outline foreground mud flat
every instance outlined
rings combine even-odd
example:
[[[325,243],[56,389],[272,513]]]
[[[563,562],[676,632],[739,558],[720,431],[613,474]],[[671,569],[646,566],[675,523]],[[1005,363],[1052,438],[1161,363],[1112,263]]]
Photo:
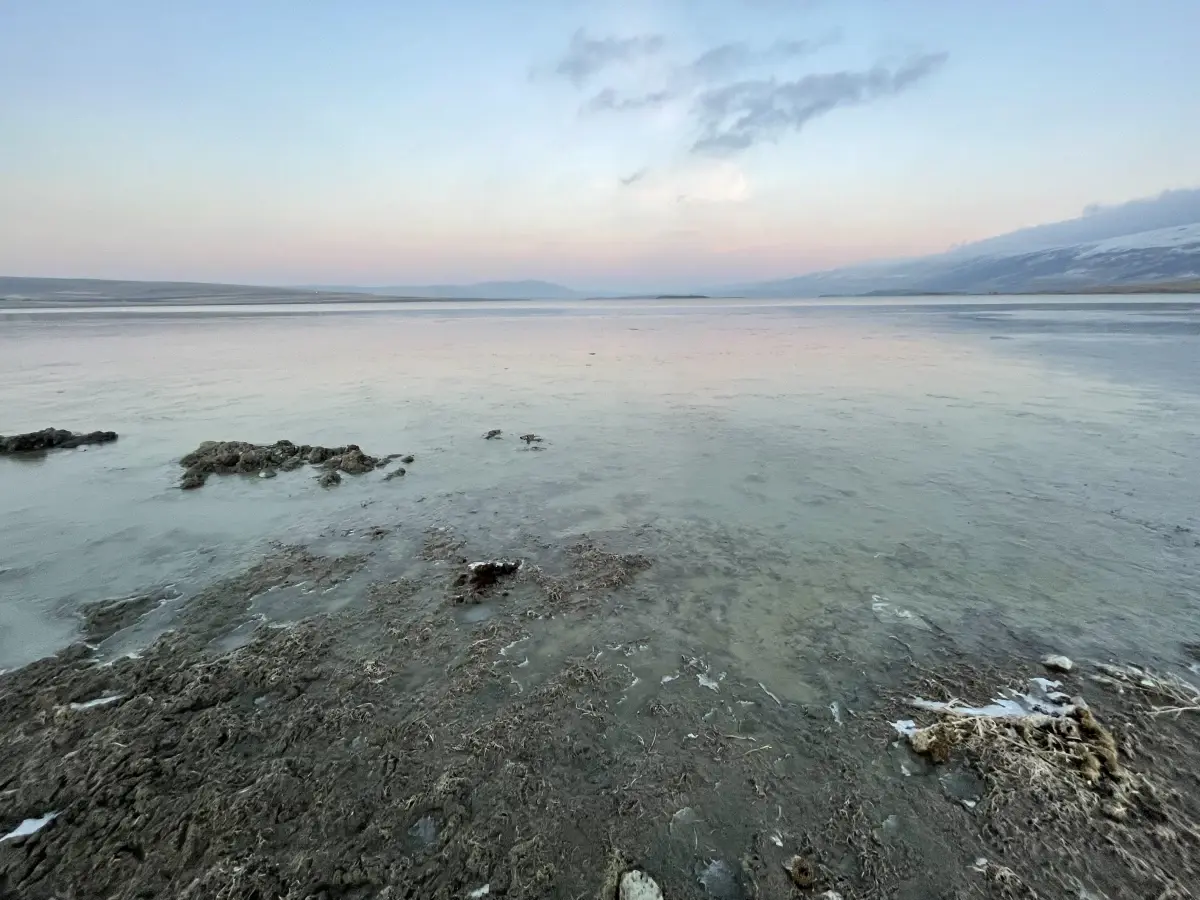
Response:
[[[662,558],[596,539],[537,544],[537,550],[467,545],[453,531],[435,530],[405,545],[384,525],[354,534],[349,552],[283,546],[249,568],[186,599],[160,594],[98,604],[85,615],[87,643],[0,677],[0,896],[30,898],[319,898],[616,897],[622,874],[636,868],[654,879],[666,897],[748,898],[1191,897],[1200,879],[1200,718],[1185,681],[1123,667],[1080,665],[1051,676],[1038,660],[964,658],[948,641],[934,653],[902,653],[869,671],[871,683],[854,704],[807,705],[786,701],[774,687],[714,663],[703,648],[647,627],[642,583]],[[266,598],[351,587],[354,603],[282,628],[256,622],[256,606]],[[170,608],[173,629],[133,656],[113,651],[139,619]],[[373,562],[389,556],[406,575],[369,579]],[[830,658],[828,665],[860,670],[856,660]]]

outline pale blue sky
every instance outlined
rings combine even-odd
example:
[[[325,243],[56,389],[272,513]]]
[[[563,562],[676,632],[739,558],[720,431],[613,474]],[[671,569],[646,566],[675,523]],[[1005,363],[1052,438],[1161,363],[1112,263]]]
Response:
[[[857,260],[925,253],[1023,226],[1077,215],[1089,202],[1111,203],[1200,183],[1200,3],[1195,0],[548,0],[448,0],[439,4],[273,0],[0,0],[0,274],[200,279],[265,283],[419,283],[538,277],[589,288],[667,287],[782,277]]]

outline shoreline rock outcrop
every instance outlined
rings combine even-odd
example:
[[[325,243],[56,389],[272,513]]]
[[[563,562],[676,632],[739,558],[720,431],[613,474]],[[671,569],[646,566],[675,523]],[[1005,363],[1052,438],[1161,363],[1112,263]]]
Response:
[[[285,439],[272,444],[260,445],[239,441],[207,441],[181,459],[180,464],[185,470],[180,483],[182,489],[195,489],[204,485],[211,474],[246,474],[270,477],[278,472],[292,471],[306,465],[320,466],[324,471],[320,477],[323,487],[340,483],[340,473],[355,475],[364,474],[386,465],[392,458],[377,458],[366,454],[355,444],[334,448],[310,445],[298,445]]]
[[[110,431],[96,431],[88,433],[77,433],[55,428],[47,428],[40,431],[8,436],[0,436],[0,454],[32,453],[47,451],[53,449],[74,449],[85,445],[110,443],[118,439],[117,433]]]

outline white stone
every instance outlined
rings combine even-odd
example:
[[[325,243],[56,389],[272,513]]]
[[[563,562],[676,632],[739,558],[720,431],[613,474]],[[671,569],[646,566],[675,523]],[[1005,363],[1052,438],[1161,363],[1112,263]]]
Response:
[[[1074,662],[1069,658],[1062,655],[1047,655],[1042,661],[1044,666],[1050,670],[1065,673],[1071,672],[1074,668]]]
[[[623,876],[620,883],[619,900],[663,900],[663,894],[656,882],[647,874],[638,870],[632,870]]]

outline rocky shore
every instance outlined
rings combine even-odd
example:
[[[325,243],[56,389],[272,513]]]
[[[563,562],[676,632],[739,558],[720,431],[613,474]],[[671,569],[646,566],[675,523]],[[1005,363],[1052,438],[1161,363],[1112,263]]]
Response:
[[[287,546],[185,599],[154,592],[86,607],[81,628],[88,642],[0,677],[0,896],[265,900],[544,897],[858,900],[953,898],[1189,897],[1200,878],[1200,714],[1184,680],[1139,669],[964,655],[944,636],[928,655],[897,651],[861,686],[830,706],[792,700],[779,684],[762,683],[638,614],[645,597],[663,588],[653,574],[683,561],[652,557],[626,540],[527,541],[516,547],[438,529],[422,534],[392,521],[347,533],[337,553]],[[341,590],[338,610],[285,627],[262,624],[230,650],[223,637],[260,623],[257,601]],[[170,630],[134,655],[113,655],[113,642],[149,616],[165,616]],[[857,684],[862,663],[832,654],[822,663],[832,684]]]
[[[55,428],[47,428],[39,431],[9,436],[0,435],[0,454],[10,454],[42,452],[55,449],[74,449],[87,445],[109,443],[118,440],[118,434],[111,431],[98,431],[87,433],[77,433]]]

